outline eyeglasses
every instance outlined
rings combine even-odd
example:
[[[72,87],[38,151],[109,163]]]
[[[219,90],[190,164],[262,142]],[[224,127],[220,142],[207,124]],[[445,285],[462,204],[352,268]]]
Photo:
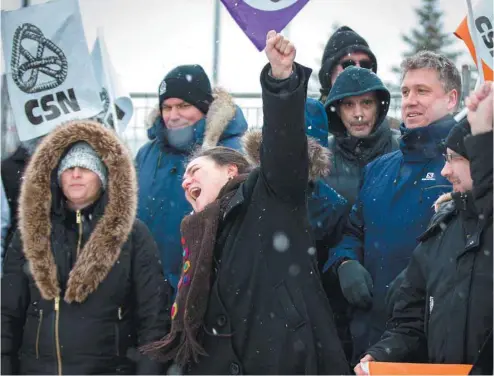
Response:
[[[451,163],[451,161],[455,159],[460,159],[464,157],[460,156],[462,155],[449,153],[444,153],[443,155],[445,162]]]
[[[365,59],[356,61],[352,59],[347,59],[349,60],[342,61],[340,64],[343,69],[345,69],[351,66],[356,66],[358,65],[359,67],[371,70],[374,68],[374,64],[371,60]]]

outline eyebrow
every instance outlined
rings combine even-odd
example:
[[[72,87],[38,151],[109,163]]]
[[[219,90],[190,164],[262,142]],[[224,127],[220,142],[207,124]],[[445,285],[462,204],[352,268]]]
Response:
[[[182,178],[182,180],[185,180],[187,174],[190,174],[190,170],[197,166],[197,163],[192,165],[188,167],[187,167]]]

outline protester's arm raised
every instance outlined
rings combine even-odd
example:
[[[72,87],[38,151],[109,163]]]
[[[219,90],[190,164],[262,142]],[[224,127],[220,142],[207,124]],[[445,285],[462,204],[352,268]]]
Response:
[[[261,149],[261,172],[274,196],[289,202],[305,203],[308,180],[308,161],[307,142],[304,125],[305,119],[305,104],[307,88],[307,82],[311,70],[294,63],[296,53],[295,48],[289,41],[274,31],[270,31],[267,36],[266,54],[270,63],[262,70],[261,77],[264,120],[263,131],[263,141]]]

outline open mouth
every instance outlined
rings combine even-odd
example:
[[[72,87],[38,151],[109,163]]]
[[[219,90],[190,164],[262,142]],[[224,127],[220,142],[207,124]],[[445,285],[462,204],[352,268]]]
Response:
[[[407,113],[407,118],[412,118],[423,115],[419,113],[409,113],[408,115]]]
[[[201,189],[198,187],[194,187],[189,190],[189,194],[195,202],[196,199],[197,200],[201,193]]]

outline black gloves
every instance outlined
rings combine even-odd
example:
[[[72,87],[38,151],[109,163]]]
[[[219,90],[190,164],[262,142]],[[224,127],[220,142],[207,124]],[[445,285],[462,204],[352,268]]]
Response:
[[[343,262],[338,268],[337,272],[339,279],[342,292],[347,301],[352,305],[363,309],[367,309],[371,307],[372,303],[372,296],[371,291],[373,288],[373,284],[371,276],[367,270],[357,261],[353,260]]]

